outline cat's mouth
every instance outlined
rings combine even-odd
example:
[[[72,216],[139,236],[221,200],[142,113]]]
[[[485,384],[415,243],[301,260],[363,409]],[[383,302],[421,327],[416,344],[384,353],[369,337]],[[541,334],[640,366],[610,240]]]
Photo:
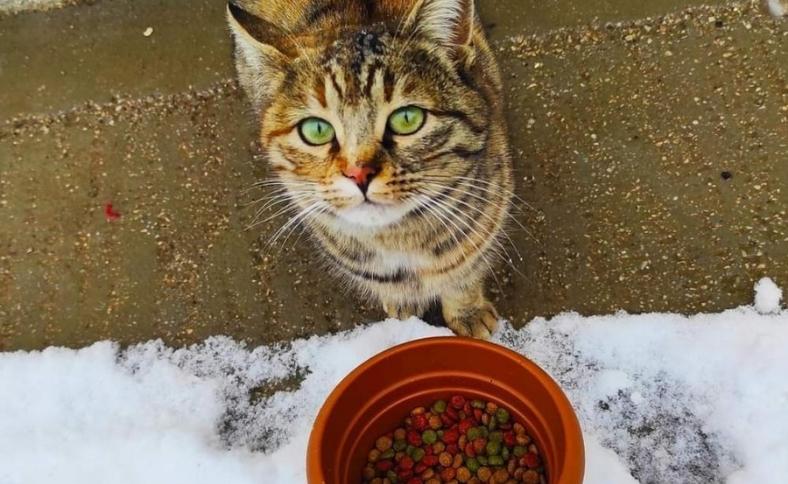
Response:
[[[365,196],[364,200],[354,206],[337,211],[337,217],[344,222],[358,226],[370,228],[380,228],[392,225],[402,219],[410,210],[402,204],[381,203]]]

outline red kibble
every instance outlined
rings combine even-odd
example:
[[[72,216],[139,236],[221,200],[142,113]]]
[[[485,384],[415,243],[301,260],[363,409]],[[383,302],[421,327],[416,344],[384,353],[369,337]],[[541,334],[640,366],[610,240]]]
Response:
[[[466,456],[470,457],[474,457],[476,456],[476,452],[473,443],[468,442],[470,443],[467,443],[464,449]]]
[[[421,432],[425,430],[429,427],[429,421],[425,414],[417,414],[412,417],[412,425],[417,431]]]
[[[423,484],[422,478],[414,477],[408,480],[406,484]]]
[[[399,462],[399,466],[401,469],[405,469],[409,470],[413,468],[415,464],[414,460],[409,456],[406,455],[402,457],[402,458]]]
[[[451,453],[449,454],[455,455],[459,453],[459,447],[455,444],[449,444],[447,445],[446,446],[446,452]]]
[[[446,415],[454,421],[460,420],[459,419],[459,415],[457,410],[452,407],[447,407],[446,411],[444,414]]]
[[[466,401],[462,409],[466,416],[470,415],[472,412],[472,408],[470,404],[470,402]]]
[[[422,462],[418,464],[413,468],[415,474],[420,474],[426,470],[429,467]]]
[[[482,418],[483,412],[481,409],[473,409],[473,415],[476,422],[477,423],[479,423],[480,422]]]
[[[514,432],[510,431],[506,431],[508,432],[504,432],[503,437],[504,442],[507,447],[512,447],[516,445],[516,438]]]
[[[466,418],[459,423],[458,427],[461,434],[466,434],[469,429],[475,426],[475,422],[472,419]]]
[[[386,472],[390,470],[394,467],[394,464],[392,460],[383,460],[379,461],[375,464],[375,468],[379,471],[384,472]]]
[[[465,405],[466,401],[464,397],[460,395],[454,395],[456,396],[452,396],[450,400],[451,406],[458,410],[462,409]]]
[[[521,460],[521,463],[531,469],[538,467],[541,463],[540,457],[534,453],[530,452],[525,454]]]
[[[397,474],[398,479],[404,480],[413,477],[413,471],[409,469],[407,470],[400,470]]]
[[[440,476],[443,481],[446,482],[451,481],[456,475],[456,471],[455,469],[451,467],[447,467],[440,472]]]
[[[425,455],[421,462],[426,466],[428,467],[432,467],[438,464],[439,460],[438,456],[434,455],[435,454],[431,454],[429,455]]]
[[[477,454],[480,454],[485,451],[487,442],[488,441],[484,438],[476,438],[472,443],[474,450]]]
[[[421,446],[422,442],[422,439],[420,433],[413,430],[411,430],[407,432],[407,439],[406,439],[409,444],[415,447]]]
[[[441,422],[442,420],[443,425],[448,427],[452,425],[454,423],[453,422],[450,416],[445,412],[440,415]]]
[[[452,444],[457,442],[459,438],[460,434],[459,428],[450,428],[452,429],[445,430],[441,439],[441,440],[447,444]]]

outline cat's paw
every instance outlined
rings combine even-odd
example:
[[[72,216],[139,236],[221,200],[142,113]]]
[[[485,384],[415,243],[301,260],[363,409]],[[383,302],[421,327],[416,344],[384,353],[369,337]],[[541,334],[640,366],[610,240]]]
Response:
[[[498,326],[498,316],[497,312],[492,304],[486,300],[482,300],[480,304],[472,306],[454,307],[447,305],[444,301],[444,318],[448,327],[456,334],[460,336],[468,336],[480,339],[489,340]]]
[[[412,317],[423,317],[424,310],[419,304],[405,304],[389,302],[384,301],[382,304],[384,310],[389,318],[402,320],[406,320]]]

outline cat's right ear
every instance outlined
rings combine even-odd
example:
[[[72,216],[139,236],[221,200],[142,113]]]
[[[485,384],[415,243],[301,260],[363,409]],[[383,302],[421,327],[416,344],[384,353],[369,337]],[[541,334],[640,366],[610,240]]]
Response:
[[[235,42],[236,64],[240,83],[257,112],[276,91],[283,81],[285,68],[289,59],[277,47],[275,43],[285,38],[286,34],[277,27],[237,6],[232,1],[227,4],[227,18]]]

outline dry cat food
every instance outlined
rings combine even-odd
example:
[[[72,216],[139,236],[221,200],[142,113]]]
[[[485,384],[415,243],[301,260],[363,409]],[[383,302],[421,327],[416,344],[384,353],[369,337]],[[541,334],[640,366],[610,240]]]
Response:
[[[538,449],[522,425],[514,421],[508,411],[492,402],[469,400],[458,394],[447,400],[437,400],[430,408],[416,407],[405,420],[403,426],[377,439],[374,448],[369,451],[367,463],[363,471],[363,483],[376,484],[505,483],[546,484],[545,469]]]

